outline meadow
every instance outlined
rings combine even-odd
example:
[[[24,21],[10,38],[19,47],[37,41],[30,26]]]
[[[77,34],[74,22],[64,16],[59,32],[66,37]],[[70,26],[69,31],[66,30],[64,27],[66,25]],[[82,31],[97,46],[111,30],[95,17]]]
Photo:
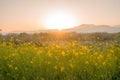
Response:
[[[3,36],[1,34],[0,39],[0,80],[120,80],[120,33],[109,34],[107,33],[98,33],[86,34],[66,33],[50,33],[30,34],[22,33],[20,34],[11,34]]]

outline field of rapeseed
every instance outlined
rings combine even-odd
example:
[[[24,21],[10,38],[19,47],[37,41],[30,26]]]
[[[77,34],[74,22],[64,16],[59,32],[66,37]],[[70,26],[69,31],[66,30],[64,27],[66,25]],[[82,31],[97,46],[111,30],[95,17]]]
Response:
[[[8,42],[4,41],[0,43],[0,80],[120,80],[120,45],[116,42],[115,41],[109,42],[96,42],[94,43],[89,41],[83,42],[85,43],[78,41],[65,41],[59,42],[55,41],[47,43],[43,43],[43,44],[39,46],[37,45],[33,42],[26,42],[19,44],[15,44],[11,41]]]

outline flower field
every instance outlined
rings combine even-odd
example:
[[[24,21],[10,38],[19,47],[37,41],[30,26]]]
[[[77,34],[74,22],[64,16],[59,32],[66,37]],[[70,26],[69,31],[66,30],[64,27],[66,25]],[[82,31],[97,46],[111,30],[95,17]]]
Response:
[[[0,80],[120,80],[120,45],[116,42],[115,41],[109,42],[96,42],[94,43],[89,41],[83,42],[85,43],[78,41],[65,41],[60,43],[59,41],[55,41],[47,43],[44,43],[40,46],[37,45],[33,42],[27,42],[19,44],[15,44],[11,41],[7,42],[5,41],[0,43]]]

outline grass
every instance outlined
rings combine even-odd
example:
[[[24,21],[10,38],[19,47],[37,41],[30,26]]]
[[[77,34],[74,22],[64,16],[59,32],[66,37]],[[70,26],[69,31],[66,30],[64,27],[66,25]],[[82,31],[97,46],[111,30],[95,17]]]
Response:
[[[54,42],[50,43],[47,45],[38,46],[31,42],[21,43],[23,44],[16,45],[11,42],[4,42],[0,43],[0,80],[120,80],[120,47],[117,43],[113,42],[108,42],[94,43],[86,42],[85,44],[78,42],[73,42],[68,42],[65,44],[59,44]]]

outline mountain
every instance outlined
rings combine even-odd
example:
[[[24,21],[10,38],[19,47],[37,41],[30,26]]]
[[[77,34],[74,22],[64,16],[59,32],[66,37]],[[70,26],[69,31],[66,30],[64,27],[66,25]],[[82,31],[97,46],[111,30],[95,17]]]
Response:
[[[62,30],[64,32],[70,32],[83,33],[89,33],[98,32],[102,32],[115,33],[120,32],[120,25],[113,26],[105,25],[101,25],[87,24],[82,24],[82,25],[71,28]]]
[[[105,25],[101,25],[87,24],[82,24],[82,25],[71,28],[65,29],[64,29],[60,32],[70,32],[83,33],[88,33],[101,32],[114,33],[120,32],[120,25],[113,26]],[[23,33],[27,33],[31,34],[38,33],[46,33],[57,32],[60,30],[54,29],[47,29],[49,30],[44,30],[30,31],[18,31],[4,32],[0,32],[4,35],[12,33],[19,33],[17,34]]]

